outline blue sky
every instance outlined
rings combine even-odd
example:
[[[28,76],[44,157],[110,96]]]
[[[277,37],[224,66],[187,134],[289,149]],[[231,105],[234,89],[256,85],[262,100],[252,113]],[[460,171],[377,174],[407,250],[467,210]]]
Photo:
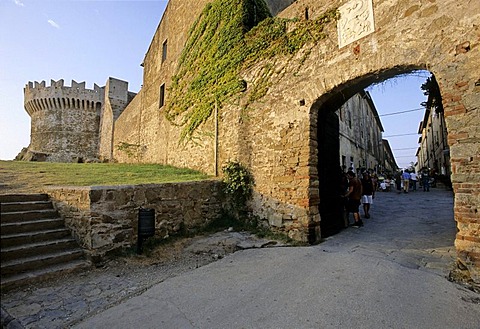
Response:
[[[417,134],[420,122],[422,121],[425,112],[420,104],[428,99],[420,88],[430,74],[428,71],[418,71],[406,76],[398,76],[377,85],[371,86],[367,88],[372,98],[380,117],[384,130],[383,135],[389,142],[399,167],[404,168],[409,167],[411,162],[416,162],[415,154],[419,145],[418,143],[419,135]],[[391,115],[393,113],[403,112],[408,110],[408,112]]]
[[[51,80],[65,79],[65,86],[70,86],[72,79],[78,82],[86,82],[87,88],[92,89],[94,83],[103,87],[108,77],[115,77],[129,82],[129,91],[139,92],[142,82],[142,69],[140,65],[153,37],[167,3],[167,0],[135,1],[35,0],[0,0],[0,160],[12,160],[22,148],[28,146],[30,137],[30,118],[23,108],[23,88],[28,81],[46,81],[49,86]],[[414,76],[408,78],[400,77],[369,89],[375,104],[380,115],[418,108],[425,99],[419,87],[429,74],[423,72],[422,77]],[[422,110],[398,115],[381,117],[385,130],[384,136],[412,133],[416,133],[423,116]],[[388,138],[396,156],[398,165],[405,168],[411,161],[415,161],[415,149],[418,145],[418,135]]]

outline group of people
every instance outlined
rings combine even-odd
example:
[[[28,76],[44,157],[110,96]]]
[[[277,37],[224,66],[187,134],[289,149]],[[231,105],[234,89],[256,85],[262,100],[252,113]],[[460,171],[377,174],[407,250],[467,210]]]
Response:
[[[395,177],[396,188],[399,193],[403,190],[404,193],[408,193],[410,189],[411,191],[417,191],[417,181],[421,180],[421,185],[424,191],[428,192],[430,189],[430,182],[431,178],[430,173],[428,169],[424,169],[418,174],[414,171],[408,172],[410,171],[400,171]]]
[[[417,187],[420,186],[425,191],[430,191],[432,176],[429,169],[423,169],[417,174],[414,170],[409,171],[405,170],[400,171],[390,177],[384,179],[380,182],[378,190],[387,192],[396,188],[398,193],[407,193],[410,191],[417,191]]]
[[[361,205],[363,205],[364,218],[370,219],[370,209],[377,190],[384,190],[381,184],[386,184],[386,179],[379,184],[375,174],[368,170],[364,170],[361,175],[361,178],[357,178],[353,168],[349,168],[348,172],[343,176],[342,191],[342,196],[345,200],[345,207],[348,225],[348,216],[352,212],[354,220],[353,227],[360,227],[364,225],[359,210]],[[424,191],[429,191],[430,187],[430,181],[431,177],[428,170],[423,170],[418,174],[413,171],[399,171],[391,180],[387,180],[389,185],[395,184],[396,188],[399,193],[403,190],[404,193],[408,193],[411,188],[412,192],[417,190],[417,182],[420,181]]]
[[[352,226],[357,228],[363,226],[363,222],[360,216],[359,208],[361,204],[363,204],[364,218],[370,218],[370,207],[373,201],[375,195],[376,187],[375,179],[372,177],[370,172],[366,169],[362,174],[362,179],[357,179],[355,172],[350,168],[346,174],[346,179],[348,183],[348,188],[342,196],[346,199],[345,208],[348,216],[353,213],[354,222]]]

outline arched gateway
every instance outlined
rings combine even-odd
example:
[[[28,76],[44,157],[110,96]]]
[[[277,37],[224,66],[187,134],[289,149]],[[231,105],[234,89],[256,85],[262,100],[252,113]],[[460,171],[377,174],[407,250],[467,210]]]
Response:
[[[292,100],[289,105],[302,100],[309,109],[308,116],[309,146],[308,173],[309,179],[308,204],[314,206],[318,200],[316,169],[326,154],[318,153],[318,128],[328,119],[325,112],[337,110],[346,100],[372,83],[379,82],[398,75],[421,69],[432,72],[439,83],[444,106],[451,155],[452,177],[455,196],[454,211],[458,231],[455,242],[459,260],[471,270],[477,278],[480,265],[480,166],[480,64],[479,35],[480,3],[473,1],[429,1],[425,2],[411,1],[373,1],[373,11],[368,12],[369,0],[357,1],[335,1],[335,5],[343,5],[342,17],[347,20],[337,22],[338,32],[347,34],[353,41],[341,47],[337,43],[343,39],[331,37],[313,50],[304,65],[306,75],[302,77],[303,69],[297,73],[299,78],[285,79],[281,89],[275,93]],[[316,1],[298,1],[280,14],[286,17],[300,17],[307,9],[313,20],[315,11],[322,12],[332,5],[332,1],[322,1],[326,5],[315,5]],[[312,206],[310,214],[310,235],[313,222],[317,222],[316,208]],[[362,37],[362,33],[370,28],[369,34]],[[355,40],[355,35],[359,35],[361,39]],[[320,185],[325,177],[320,176]]]
[[[128,108],[116,122],[114,144],[125,142],[142,145],[144,152],[141,156],[144,162],[157,162],[195,167],[212,173],[228,160],[237,159],[251,168],[256,180],[255,195],[251,206],[255,215],[267,219],[270,226],[286,232],[296,240],[315,241],[320,239],[320,193],[322,181],[319,177],[318,166],[325,154],[319,153],[318,129],[328,117],[327,112],[335,110],[352,95],[371,84],[401,74],[421,69],[433,72],[440,87],[448,132],[455,203],[455,215],[458,231],[455,242],[459,260],[476,280],[480,280],[480,110],[480,2],[476,0],[400,0],[296,0],[276,16],[304,20],[315,20],[330,9],[339,9],[341,16],[339,21],[325,24],[325,37],[307,43],[297,52],[261,60],[241,73],[247,87],[244,95],[218,108],[218,115],[210,117],[200,128],[200,133],[196,142],[183,146],[171,141],[179,140],[181,129],[159,115],[159,97],[169,103],[168,93],[171,73],[164,75],[160,64],[162,47],[177,30],[167,30],[166,23],[178,14],[173,11],[181,0],[171,0],[145,58],[144,86],[135,105]],[[267,90],[260,99],[251,97],[263,83]],[[176,57],[166,59],[167,71],[178,62],[179,52]],[[140,127],[133,134],[131,124],[136,121]],[[114,155],[119,161],[127,161],[118,151]],[[286,30],[292,32],[296,25],[292,22]]]

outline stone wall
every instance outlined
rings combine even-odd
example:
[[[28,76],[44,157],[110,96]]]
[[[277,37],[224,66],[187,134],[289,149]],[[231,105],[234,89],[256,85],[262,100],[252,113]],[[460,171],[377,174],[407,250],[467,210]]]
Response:
[[[112,131],[110,135],[107,135],[108,130],[105,130],[105,134],[102,133],[102,141],[105,141],[105,151],[100,154],[108,157],[109,161],[113,159],[118,162],[127,163],[139,162],[143,157],[144,148],[140,143],[141,120],[143,111],[142,110],[143,88],[130,103],[120,117],[114,122],[112,116]],[[110,118],[111,113],[105,118]],[[136,109],[134,110],[127,110],[129,109]]]
[[[155,208],[155,237],[162,238],[188,231],[198,230],[211,221],[218,218],[222,214],[223,201],[222,182],[217,180],[208,181],[107,187],[66,187],[50,188],[47,192],[54,203],[55,207],[64,218],[68,228],[72,231],[73,235],[89,255],[92,260],[96,262],[100,261],[111,252],[130,247],[136,243],[137,239],[138,212],[140,208]]]
[[[132,100],[136,94],[128,91],[128,82],[112,78],[108,78],[105,88],[105,100],[102,108],[100,126],[98,156],[102,161],[109,161],[113,160],[113,137],[115,126],[115,122]]]
[[[51,86],[46,86],[45,81],[33,83],[29,81],[24,90],[24,106],[31,119],[31,135],[29,149],[24,151],[16,158],[20,160],[30,160],[58,162],[70,162],[96,160],[100,157],[108,159],[112,158],[112,145],[114,122],[136,94],[128,91],[128,83],[114,78],[109,78],[105,87],[100,87],[94,84],[94,89],[85,89],[85,82],[78,83],[72,80],[71,87],[65,86],[63,80],[51,81]]]
[[[177,67],[178,60],[188,36],[188,31],[195,20],[200,14],[209,0],[190,1],[170,0],[161,21],[154,35],[143,62],[144,70],[144,81],[141,93],[141,103],[139,107],[134,104],[126,108],[125,112],[115,124],[114,149],[114,158],[119,161],[131,162],[132,160],[125,157],[125,153],[118,150],[116,146],[123,142],[136,145],[142,150],[141,162],[170,164],[181,167],[187,167],[191,164],[189,160],[191,146],[184,147],[178,144],[179,138],[179,129],[171,125],[165,120],[163,110],[159,103],[161,85],[165,86],[166,94],[168,101],[168,90],[171,84],[171,78],[174,74]],[[213,162],[213,151],[206,151],[212,149],[211,140],[199,142],[199,153],[195,149],[196,165],[191,168],[201,169],[208,173],[213,173],[212,165],[205,171],[206,163]],[[140,118],[139,127],[132,135],[132,123],[128,118]],[[166,50],[166,57],[164,58],[164,50]]]
[[[46,154],[49,161],[62,162],[70,162],[77,158],[97,158],[99,132],[100,112],[103,101],[104,89],[95,85],[93,90],[85,89],[85,82],[79,83],[72,81],[72,87],[64,86],[64,80],[52,81],[50,86],[46,86],[45,82],[28,83],[24,91],[24,97],[25,109],[31,118],[31,136],[29,148],[29,152]]]

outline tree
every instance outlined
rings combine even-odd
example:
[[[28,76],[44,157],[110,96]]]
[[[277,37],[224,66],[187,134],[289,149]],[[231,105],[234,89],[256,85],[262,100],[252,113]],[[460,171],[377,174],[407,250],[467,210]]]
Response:
[[[424,91],[424,95],[428,96],[427,101],[420,104],[428,109],[434,108],[436,113],[441,113],[444,111],[442,101],[442,99],[439,86],[433,73],[426,81],[425,83],[421,85],[421,89]]]

